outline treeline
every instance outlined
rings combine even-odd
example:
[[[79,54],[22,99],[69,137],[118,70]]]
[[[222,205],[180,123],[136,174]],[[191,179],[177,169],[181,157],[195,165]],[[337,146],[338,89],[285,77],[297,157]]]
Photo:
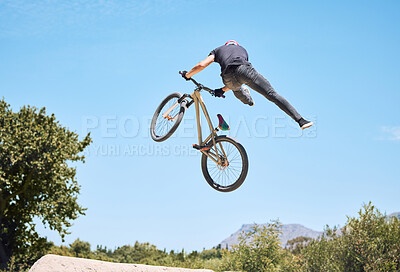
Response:
[[[219,247],[201,251],[203,252],[193,251],[189,254],[183,250],[179,252],[172,250],[168,252],[165,250],[159,250],[156,246],[149,243],[139,243],[138,241],[133,245],[125,245],[114,250],[98,245],[96,250],[92,251],[90,243],[78,239],[68,246],[57,246],[53,245],[47,254],[53,254],[74,257],[86,258],[119,263],[130,263],[152,265],[175,267],[198,268],[209,267],[217,270],[222,259],[223,250]]]
[[[280,222],[273,222],[268,225],[255,225],[251,231],[242,233],[237,244],[229,251],[219,247],[199,252],[195,251],[190,253],[182,252],[167,252],[159,250],[155,246],[148,243],[140,243],[136,242],[134,246],[123,246],[113,251],[99,246],[96,251],[91,252],[89,243],[77,240],[68,248],[63,248],[74,256],[94,258],[118,262],[138,263],[154,265],[210,269],[216,271],[245,271],[249,272],[272,271],[348,271],[400,271],[400,220],[395,217],[389,219],[370,203],[359,210],[359,217],[349,218],[345,226],[339,229],[327,226],[323,236],[315,240],[305,237],[299,237],[290,241],[285,249],[281,248],[279,237],[281,230]],[[62,254],[61,247],[53,247],[52,252],[56,254]]]
[[[346,225],[340,229],[327,226],[322,237],[315,239],[300,237],[289,241],[286,248],[281,247],[279,236],[281,232],[281,223],[273,222],[267,225],[255,225],[250,231],[242,233],[237,244],[229,250],[218,247],[199,252],[195,251],[188,253],[183,250],[179,252],[159,250],[155,245],[137,242],[133,245],[126,245],[112,250],[102,246],[97,246],[96,250],[92,250],[89,243],[78,239],[67,247],[52,245],[48,253],[74,257],[87,258],[120,263],[131,263],[163,266],[210,269],[216,271],[276,272],[280,271],[289,272],[297,272],[344,271],[348,272],[375,271],[400,271],[400,220],[395,217],[389,219],[370,203],[359,210],[359,217],[349,218]],[[9,271],[13,271],[12,267]]]

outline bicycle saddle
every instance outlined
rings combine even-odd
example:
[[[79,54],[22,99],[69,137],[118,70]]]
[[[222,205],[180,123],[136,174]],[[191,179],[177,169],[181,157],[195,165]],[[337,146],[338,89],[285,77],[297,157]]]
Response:
[[[221,114],[217,114],[218,120],[219,118],[219,123],[218,128],[224,131],[229,130],[230,128],[229,126],[223,118]]]

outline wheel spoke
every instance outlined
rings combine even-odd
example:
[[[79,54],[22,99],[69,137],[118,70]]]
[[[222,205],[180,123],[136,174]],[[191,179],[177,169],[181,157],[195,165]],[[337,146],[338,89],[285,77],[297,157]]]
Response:
[[[227,161],[227,164],[218,165],[213,161],[207,157],[207,168],[208,174],[216,186],[221,187],[227,188],[234,185],[240,178],[243,168],[243,163],[244,163],[242,155],[239,150],[232,142],[225,140],[219,140],[213,148],[216,147],[219,157],[223,161]]]
[[[175,122],[174,118],[179,114],[180,110],[180,105],[176,103],[178,99],[178,97],[174,97],[168,101],[163,107],[160,111],[155,124],[154,132],[157,137],[162,137],[166,135],[172,128],[174,126]],[[167,118],[163,117],[163,114],[169,109],[174,106],[175,104],[175,106],[169,113]]]

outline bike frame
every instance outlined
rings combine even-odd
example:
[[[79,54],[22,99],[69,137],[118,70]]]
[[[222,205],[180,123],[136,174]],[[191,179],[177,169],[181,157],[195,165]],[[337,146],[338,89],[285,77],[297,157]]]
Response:
[[[215,155],[211,150],[207,151],[199,150],[206,155],[216,163],[219,164],[222,162],[218,154],[218,150],[216,146],[215,138],[217,135],[218,128],[213,128],[212,122],[210,118],[204,102],[200,93],[200,89],[198,88],[189,96],[194,100],[196,114],[197,124],[198,136],[199,146],[204,146],[211,139],[213,143],[212,147],[214,147]],[[200,110],[200,106],[209,126],[211,133],[203,142],[202,138],[201,121]],[[226,158],[225,151],[220,143],[220,147]]]
[[[166,111],[163,115],[167,116],[176,106],[180,105],[182,101],[186,100],[186,110],[194,103],[195,104],[195,108],[197,123],[198,136],[199,146],[204,146],[208,143],[210,139],[213,141],[212,147],[207,151],[199,149],[202,153],[209,157],[212,160],[219,165],[222,165],[222,161],[218,153],[215,138],[217,135],[218,127],[214,128],[212,122],[210,118],[204,102],[200,93],[203,89],[211,93],[214,91],[198,83],[193,79],[189,79],[194,82],[197,87],[191,95],[185,94],[172,106]],[[203,141],[202,138],[200,108],[201,108],[206,119],[211,132],[209,136]],[[225,157],[227,157],[224,149],[221,143],[219,143],[220,149]],[[187,98],[191,98],[192,100],[188,102]]]

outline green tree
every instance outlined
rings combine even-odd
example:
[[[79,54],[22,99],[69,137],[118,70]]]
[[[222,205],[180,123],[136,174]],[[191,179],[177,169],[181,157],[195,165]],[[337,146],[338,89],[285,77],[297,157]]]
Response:
[[[348,218],[348,221],[343,231],[343,235],[341,238],[344,250],[341,251],[345,253],[344,259],[346,263],[346,267],[350,268],[354,271],[400,271],[400,221],[395,217],[388,221],[384,215],[379,212],[370,202],[368,205],[364,205],[363,210],[359,210],[359,218]]]
[[[304,271],[316,272],[323,271],[332,271],[330,272],[339,271],[349,271],[345,269],[344,262],[341,260],[342,256],[340,241],[337,237],[335,231],[326,226],[325,232],[321,237],[316,240],[312,240],[308,245],[301,249],[300,254],[304,262],[302,267]]]
[[[67,247],[62,245],[61,246],[57,246],[53,245],[52,246],[48,252],[45,254],[52,254],[56,255],[63,256],[75,257],[76,255],[72,252],[71,252],[70,248]]]
[[[301,249],[305,247],[307,244],[313,240],[313,238],[302,236],[298,236],[300,237],[297,237],[288,241],[287,242],[286,249],[288,249],[291,253],[296,255],[300,254]]]
[[[240,235],[238,244],[233,246],[231,251],[224,251],[224,259],[227,263],[226,268],[224,269],[239,270],[248,272],[269,271],[279,271],[279,267],[282,260],[283,254],[281,247],[279,236],[281,233],[281,224],[278,222],[272,222],[271,224],[261,225],[254,224],[251,230],[247,232],[244,232]]]
[[[158,250],[156,246],[149,243],[139,243],[137,240],[133,246],[126,245],[118,248],[114,251],[113,256],[118,262],[125,263],[135,263],[150,264],[154,264],[154,262],[167,255],[167,254],[160,250]]]
[[[0,265],[4,266],[13,255],[17,263],[25,263],[29,265],[36,259],[45,253],[52,245],[46,239],[39,236],[35,229],[35,218],[39,219],[46,226],[58,232],[62,238],[68,233],[67,229],[71,225],[70,221],[76,219],[80,214],[84,214],[84,210],[77,202],[77,198],[80,188],[75,178],[77,168],[71,167],[66,163],[84,161],[84,156],[79,155],[92,141],[88,134],[82,141],[78,141],[78,135],[59,124],[54,115],[47,116],[44,108],[39,110],[34,107],[22,107],[19,112],[12,112],[11,108],[4,100],[0,100]]]
[[[89,258],[90,258],[92,252],[91,251],[91,246],[89,242],[82,241],[78,238],[71,244],[70,245],[70,250],[74,253],[76,257]]]
[[[337,231],[327,228],[326,233],[322,238],[311,242],[301,251],[304,262],[304,271],[346,271],[350,272],[373,271],[400,271],[400,221],[394,217],[389,220],[383,215],[370,203],[362,208],[359,212],[359,218],[350,218],[349,216],[345,227]]]
[[[200,258],[205,260],[216,259],[214,258],[221,259],[222,257],[222,252],[221,248],[217,246],[217,248],[215,248],[207,250],[203,250],[199,255]]]

